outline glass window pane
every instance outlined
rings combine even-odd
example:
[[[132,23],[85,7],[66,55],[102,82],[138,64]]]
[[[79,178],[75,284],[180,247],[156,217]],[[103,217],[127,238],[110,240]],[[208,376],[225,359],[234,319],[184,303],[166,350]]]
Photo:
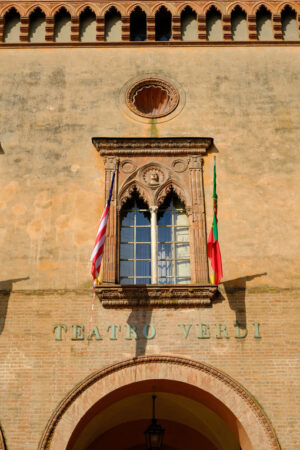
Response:
[[[174,284],[174,280],[171,276],[170,278],[159,278],[159,284]]]
[[[170,242],[172,239],[172,229],[171,227],[165,228],[159,227],[158,230],[158,242]]]
[[[189,244],[177,244],[175,245],[176,259],[180,258],[184,258],[189,257]]]
[[[132,278],[120,278],[120,284],[134,284],[134,279]]]
[[[151,245],[149,244],[137,244],[136,247],[136,258],[139,259],[151,259]]]
[[[188,217],[184,211],[177,211],[174,216],[175,220],[175,225],[188,226]]]
[[[176,280],[176,284],[189,284],[190,282],[190,278],[177,278]]]
[[[147,212],[137,211],[136,214],[136,225],[150,225],[150,214]]]
[[[151,261],[137,261],[136,264],[136,275],[139,276],[151,276]]]
[[[176,277],[190,277],[190,263],[187,259],[187,261],[176,261]]]
[[[158,244],[158,258],[159,260],[164,259],[171,259],[172,257],[172,245],[170,244]]]
[[[134,224],[134,213],[133,211],[129,211],[127,212],[123,212],[121,216],[121,226],[133,226]]]
[[[172,221],[171,212],[169,211],[165,211],[163,212],[159,212],[158,215],[158,225],[171,225]]]
[[[120,238],[121,242],[133,242],[134,240],[134,228],[121,228],[121,236]]]
[[[136,228],[136,241],[139,242],[149,242],[151,241],[150,234],[150,227],[143,227],[139,228]]]
[[[173,270],[172,272],[173,266],[173,262],[171,261],[159,261],[158,264],[158,276],[161,277],[172,276],[173,274]]]
[[[132,244],[121,244],[120,247],[120,259],[133,259],[134,257],[134,245]]]
[[[151,278],[137,278],[136,280],[136,284],[151,284]]]
[[[175,241],[182,242],[189,242],[189,230],[188,228],[184,228],[178,227],[179,228],[175,228]]]
[[[133,276],[134,274],[134,262],[132,261],[120,261],[120,277],[129,276],[129,275]]]

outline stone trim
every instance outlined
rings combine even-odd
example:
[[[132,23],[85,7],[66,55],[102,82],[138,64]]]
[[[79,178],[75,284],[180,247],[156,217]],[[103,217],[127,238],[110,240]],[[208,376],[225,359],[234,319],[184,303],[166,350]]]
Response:
[[[57,426],[74,402],[82,396],[86,395],[89,388],[99,381],[114,374],[131,368],[135,368],[135,374],[143,374],[135,379],[147,379],[145,372],[148,365],[170,366],[173,376],[178,371],[185,368],[190,375],[185,382],[194,385],[190,380],[193,380],[192,371],[208,375],[212,383],[216,380],[227,387],[228,394],[233,393],[236,399],[240,399],[247,409],[252,412],[263,430],[264,437],[268,440],[263,450],[280,450],[280,446],[274,430],[270,421],[254,397],[237,381],[222,371],[208,364],[185,358],[166,355],[154,355],[140,357],[113,364],[90,375],[77,385],[66,396],[54,411],[46,427],[39,443],[38,450],[46,450],[52,448],[51,443],[53,439]],[[119,384],[126,384],[127,380],[121,380],[121,373],[119,379]],[[155,378],[155,371],[151,371],[151,375]],[[206,386],[198,386],[203,389]]]
[[[213,138],[141,138],[98,138],[92,138],[92,142],[99,152],[101,156],[111,156],[136,155],[140,156],[147,155],[160,155],[162,154],[168,156],[172,155],[197,154],[206,154],[213,142]]]
[[[98,297],[103,306],[108,308],[137,307],[141,306],[146,307],[189,307],[210,306],[217,291],[217,286],[207,285],[202,286],[190,284],[188,285],[149,285],[145,286],[133,285],[109,285],[101,284],[95,288]]]

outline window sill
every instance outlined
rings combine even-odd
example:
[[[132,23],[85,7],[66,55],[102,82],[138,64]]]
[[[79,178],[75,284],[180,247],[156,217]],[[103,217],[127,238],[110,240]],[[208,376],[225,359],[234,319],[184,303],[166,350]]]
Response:
[[[198,285],[194,284],[184,285],[126,285],[114,284],[116,285],[101,284],[94,289],[100,301],[105,308],[140,307],[138,306],[149,307],[205,307],[210,306],[217,292],[217,286],[211,285]]]

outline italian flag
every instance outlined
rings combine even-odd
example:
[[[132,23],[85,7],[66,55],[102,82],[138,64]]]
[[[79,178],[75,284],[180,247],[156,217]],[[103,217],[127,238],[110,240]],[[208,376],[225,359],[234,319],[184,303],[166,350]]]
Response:
[[[213,218],[212,225],[209,236],[207,244],[207,253],[210,260],[213,273],[210,277],[212,284],[218,285],[223,275],[222,270],[222,265],[220,249],[218,239],[218,231],[217,208],[217,201],[218,197],[216,191],[216,158],[214,158],[214,170],[213,193]]]

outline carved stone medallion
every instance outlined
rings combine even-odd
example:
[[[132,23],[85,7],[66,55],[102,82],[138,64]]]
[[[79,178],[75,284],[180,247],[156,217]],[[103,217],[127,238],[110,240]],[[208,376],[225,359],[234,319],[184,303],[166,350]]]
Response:
[[[187,169],[188,163],[188,161],[181,159],[177,159],[172,162],[172,167],[174,171],[179,173],[183,172]]]
[[[157,188],[160,184],[161,185],[165,178],[164,172],[159,168],[154,166],[150,166],[143,170],[142,174],[142,178],[146,185],[147,184],[149,187],[153,188]]]
[[[124,160],[120,165],[120,169],[125,173],[131,173],[135,170],[137,166],[136,165],[133,161],[129,160]]]

